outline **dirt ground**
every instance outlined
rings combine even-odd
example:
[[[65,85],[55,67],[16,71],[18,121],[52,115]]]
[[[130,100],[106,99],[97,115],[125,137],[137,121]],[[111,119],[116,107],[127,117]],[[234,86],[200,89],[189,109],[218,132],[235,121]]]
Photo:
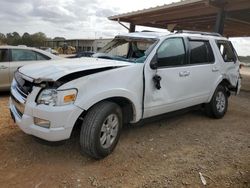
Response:
[[[96,161],[85,156],[81,156],[79,152],[79,145],[77,136],[61,144],[55,146],[51,146],[39,143],[34,138],[23,133],[12,121],[8,109],[8,94],[0,94],[0,187],[30,187],[34,188],[51,187],[148,187],[203,187],[199,174],[200,171],[207,182],[207,187],[250,187],[250,71],[245,68],[242,72],[243,74],[243,88],[240,96],[230,98],[228,111],[225,117],[220,120],[211,119],[207,117],[200,111],[194,111],[181,115],[170,118],[166,118],[139,126],[128,127],[124,128],[121,138],[113,154],[102,160]]]

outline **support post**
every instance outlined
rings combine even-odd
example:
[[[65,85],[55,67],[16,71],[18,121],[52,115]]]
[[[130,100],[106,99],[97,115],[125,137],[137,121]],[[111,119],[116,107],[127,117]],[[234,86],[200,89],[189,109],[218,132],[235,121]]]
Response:
[[[223,35],[224,31],[225,19],[225,12],[224,8],[220,8],[218,14],[217,12],[216,22],[214,30],[214,32],[216,32],[222,35]]]
[[[132,33],[130,32],[135,32],[135,26],[136,28],[135,24],[131,23],[130,22],[129,32]]]

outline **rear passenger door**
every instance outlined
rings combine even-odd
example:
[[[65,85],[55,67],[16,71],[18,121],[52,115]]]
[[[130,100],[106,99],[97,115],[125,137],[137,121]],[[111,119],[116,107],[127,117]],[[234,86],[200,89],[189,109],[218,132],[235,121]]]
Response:
[[[219,62],[215,59],[214,52],[211,46],[211,44],[209,40],[200,39],[192,38],[187,38],[188,48],[189,54],[188,58],[189,64],[186,71],[190,72],[189,77],[190,83],[190,102],[193,102],[192,101],[197,104],[207,102],[211,94],[211,92],[216,84],[219,76],[220,74],[220,66]]]
[[[7,49],[0,49],[0,90],[4,90],[8,89],[9,85],[10,87],[9,71],[9,50]]]

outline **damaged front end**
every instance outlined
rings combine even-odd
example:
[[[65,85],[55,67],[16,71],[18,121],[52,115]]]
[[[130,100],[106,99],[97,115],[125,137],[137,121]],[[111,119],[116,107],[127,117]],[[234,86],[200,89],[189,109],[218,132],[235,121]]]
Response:
[[[61,106],[74,103],[76,99],[78,91],[77,88],[72,87],[72,88],[60,90],[59,87],[67,83],[76,79],[84,77],[90,75],[106,71],[122,67],[124,66],[110,66],[108,67],[104,67],[74,72],[68,74],[63,76],[56,80],[54,80],[50,78],[32,78],[28,76],[23,74],[18,70],[15,73],[13,83],[15,83],[16,84],[12,84],[13,89],[17,91],[24,97],[24,101],[25,101],[28,95],[32,92],[34,86],[35,87],[39,89],[39,91],[35,100],[36,104],[42,104],[56,106]]]

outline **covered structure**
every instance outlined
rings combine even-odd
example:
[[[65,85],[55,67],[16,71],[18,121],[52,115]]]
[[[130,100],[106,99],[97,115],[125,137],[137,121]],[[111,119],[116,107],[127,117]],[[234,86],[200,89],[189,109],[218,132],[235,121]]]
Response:
[[[69,45],[70,46],[75,47],[75,48],[77,52],[86,51],[96,52],[98,51],[109,42],[113,39],[55,39],[57,40],[53,39],[55,40],[49,40],[45,41],[44,45],[45,47],[49,47],[53,49],[56,49],[63,46],[65,44]]]
[[[217,32],[226,36],[231,37],[237,37],[250,36],[250,0],[185,0],[179,2],[147,9],[137,11],[113,16],[109,17],[110,20],[121,22],[125,22],[130,23],[130,28],[128,28],[131,32],[135,31],[135,25],[145,26],[168,29],[169,31],[178,30],[192,30],[212,32]]]

